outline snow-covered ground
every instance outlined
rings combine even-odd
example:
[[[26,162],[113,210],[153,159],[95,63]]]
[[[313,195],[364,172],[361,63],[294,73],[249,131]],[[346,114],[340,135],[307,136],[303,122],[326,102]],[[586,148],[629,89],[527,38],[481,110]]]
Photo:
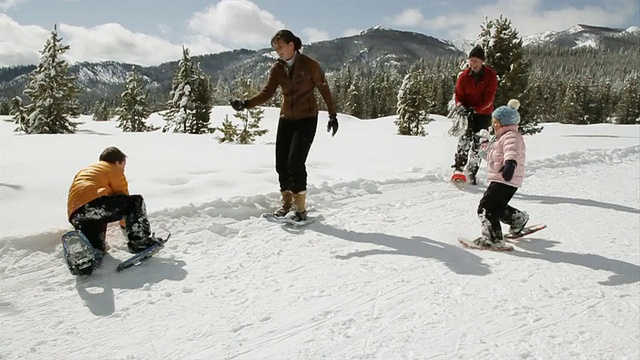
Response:
[[[94,123],[88,116],[76,135],[14,135],[14,123],[0,121],[0,359],[566,359],[640,359],[640,126],[546,124],[542,134],[527,137],[527,176],[511,204],[530,213],[531,223],[546,222],[548,228],[519,242],[512,253],[471,251],[458,246],[457,236],[479,236],[476,208],[487,182],[462,192],[448,183],[456,140],[446,135],[450,122],[442,116],[428,126],[428,137],[396,136],[392,117],[363,121],[341,114],[339,133],[332,139],[326,132],[326,114],[322,112],[315,142],[308,160],[310,209],[322,219],[300,230],[267,222],[258,215],[276,208],[279,193],[274,166],[274,144],[277,109],[267,109],[263,126],[271,131],[252,145],[217,144],[217,135],[192,135],[156,133],[122,134],[113,122]],[[144,194],[154,230],[173,234],[166,248],[146,263],[118,274],[114,270],[118,261],[128,257],[124,238],[116,224],[108,229],[110,252],[94,276],[77,278],[69,274],[63,259],[60,238],[70,227],[66,219],[66,192],[76,171],[95,161],[104,147],[118,145],[129,157],[126,171],[131,192]],[[214,108],[213,122],[218,125],[230,107]],[[150,121],[162,122],[157,114]]]

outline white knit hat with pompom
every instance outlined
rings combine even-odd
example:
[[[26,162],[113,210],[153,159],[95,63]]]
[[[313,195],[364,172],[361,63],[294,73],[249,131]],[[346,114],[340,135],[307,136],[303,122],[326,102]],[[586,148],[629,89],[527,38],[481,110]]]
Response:
[[[508,101],[507,106],[508,106],[516,110],[518,110],[520,106],[520,102],[516,99],[512,99]]]

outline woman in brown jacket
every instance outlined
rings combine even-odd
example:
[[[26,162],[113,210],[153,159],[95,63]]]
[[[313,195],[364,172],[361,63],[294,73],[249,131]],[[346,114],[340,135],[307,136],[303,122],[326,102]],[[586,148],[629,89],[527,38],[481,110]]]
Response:
[[[128,185],[124,172],[126,164],[126,155],[116,147],[108,147],[101,154],[98,162],[81,169],[75,176],[69,190],[67,208],[69,221],[75,229],[82,232],[94,248],[105,251],[105,237],[107,224],[124,219],[124,226],[127,233],[129,250],[133,253],[137,253],[154,244],[158,240],[151,236],[150,226],[146,213],[145,203],[141,195],[129,195]]]
[[[318,89],[327,107],[329,115],[327,131],[332,131],[332,137],[338,131],[338,124],[334,102],[324,74],[318,62],[300,52],[302,41],[289,30],[279,30],[270,41],[279,58],[272,67],[266,84],[259,93],[250,99],[242,100],[237,99],[230,102],[233,108],[238,111],[259,106],[272,98],[279,86],[282,90],[282,101],[276,139],[276,170],[278,174],[281,194],[282,194],[281,207],[274,212],[275,216],[286,216],[295,221],[302,221],[307,219],[306,205],[307,175],[305,163],[316,132],[318,117],[318,108],[314,90]]]

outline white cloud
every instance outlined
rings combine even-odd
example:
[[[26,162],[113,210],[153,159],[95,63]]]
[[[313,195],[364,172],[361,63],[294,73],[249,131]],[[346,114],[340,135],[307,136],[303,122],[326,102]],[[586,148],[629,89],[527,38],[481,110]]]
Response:
[[[187,37],[187,42],[186,46],[189,47],[190,53],[191,56],[207,54],[216,53],[232,50],[216,42],[209,37],[202,35],[198,34],[194,34]],[[175,55],[171,60],[177,59]]]
[[[88,28],[63,24],[58,25],[58,33],[63,39],[63,43],[70,46],[70,50],[65,54],[65,58],[72,63],[78,61],[102,61],[109,60],[132,63],[143,65],[156,65],[164,62],[178,60],[181,56],[181,44],[175,44],[156,36],[131,31],[116,23],[109,23]],[[5,14],[0,14],[0,66],[35,64],[39,61],[46,39],[50,36],[50,30],[31,25],[21,25]],[[221,52],[229,49],[202,35],[195,34],[187,36],[184,46],[189,48],[192,55],[197,55]]]
[[[7,15],[0,13],[0,66],[31,64],[36,64],[40,57],[39,51],[41,51],[50,32],[38,26],[30,25],[22,25],[16,22]]]
[[[139,64],[157,64],[169,59],[178,59],[181,53],[180,47],[160,38],[141,33],[135,33],[116,23],[108,23],[89,28],[60,24],[59,33],[66,44],[70,45],[70,50],[66,53],[71,62],[80,61],[97,61],[114,60]]]
[[[308,44],[310,43],[323,41],[329,39],[329,34],[325,31],[313,28],[306,28],[302,30],[302,32],[306,38],[306,42],[304,42]]]
[[[0,0],[0,10],[1,10],[5,11],[21,2],[25,2],[27,0]]]
[[[424,24],[425,19],[420,9],[418,8],[407,8],[400,13],[393,16],[390,20],[391,24],[398,26],[416,26]]]
[[[171,32],[171,28],[168,24],[162,23],[161,23],[157,25],[159,31],[163,34],[168,34]]]
[[[156,65],[163,62],[174,61],[180,58],[182,45],[190,49],[191,55],[198,55],[222,52],[230,49],[226,44],[232,47],[244,46],[251,48],[269,46],[270,37],[285,26],[270,13],[261,9],[249,0],[223,0],[200,12],[196,12],[188,22],[188,30],[182,43],[173,43],[158,36],[132,31],[117,23],[110,23],[89,27],[75,26],[62,23],[58,28],[64,43],[70,45],[70,50],[64,55],[69,62],[84,61],[100,61],[109,60],[146,65]],[[0,12],[0,66],[35,64],[40,60],[40,53],[51,30],[37,26],[20,24],[7,15]],[[325,32],[309,28],[304,31],[310,41],[317,41],[329,38]],[[0,6],[7,7],[27,0],[0,0]],[[171,28],[166,24],[157,24],[161,34],[171,33]]]
[[[342,36],[347,37],[354,36],[359,34],[363,31],[361,29],[351,28],[347,28],[342,32]]]
[[[204,36],[209,36],[225,43],[250,47],[257,46],[269,47],[269,42],[272,36],[279,30],[285,28],[284,24],[278,20],[269,12],[261,9],[251,1],[245,0],[222,0],[216,4],[209,7],[201,12],[197,12],[188,22],[188,28],[195,33]]]
[[[567,29],[579,23],[600,26],[609,26],[614,27],[627,25],[637,0],[620,0],[603,2],[599,5],[566,6],[556,9],[544,9],[543,0],[516,1],[510,0],[498,0],[494,3],[470,7],[463,12],[457,12],[429,18],[424,16],[419,9],[413,8],[406,9],[388,19],[390,24],[398,26],[419,26],[428,30],[448,31],[450,38],[475,39],[480,31],[480,27],[484,22],[486,18],[493,19],[502,15],[512,21],[513,25],[521,36],[547,31],[558,31]]]

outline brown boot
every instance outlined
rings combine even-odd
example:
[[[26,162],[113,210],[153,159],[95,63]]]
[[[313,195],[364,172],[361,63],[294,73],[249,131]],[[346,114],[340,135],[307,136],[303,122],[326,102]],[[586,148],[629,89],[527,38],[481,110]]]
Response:
[[[306,191],[301,192],[293,194],[293,201],[295,209],[295,213],[291,219],[295,221],[303,221],[307,219],[306,202]]]
[[[281,194],[282,195],[281,200],[281,204],[280,208],[275,211],[274,215],[278,217],[282,217],[286,215],[291,209],[293,202],[293,194],[292,192],[287,190],[288,191],[282,191]]]

